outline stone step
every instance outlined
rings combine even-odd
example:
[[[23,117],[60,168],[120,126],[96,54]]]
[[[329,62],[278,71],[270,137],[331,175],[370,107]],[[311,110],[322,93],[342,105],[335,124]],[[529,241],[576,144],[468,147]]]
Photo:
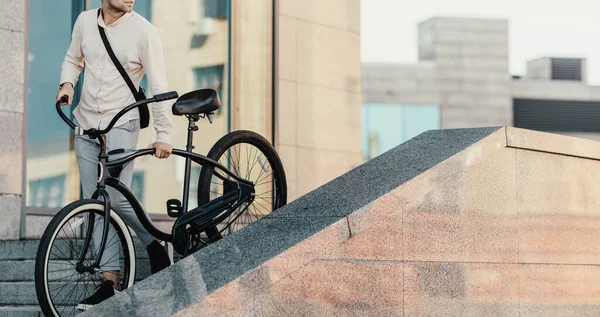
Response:
[[[40,308],[37,306],[0,306],[0,317],[43,317]]]
[[[8,306],[11,305],[37,305],[38,303],[35,291],[35,287],[33,282],[2,282],[0,285],[0,305]]]
[[[4,241],[0,240],[0,261],[5,260],[31,260],[35,259],[39,242],[39,240],[31,240],[9,241]]]
[[[0,240],[0,261],[13,260],[35,260],[39,244],[39,240],[22,240],[8,241]],[[135,250],[136,252],[136,257],[142,259],[148,257],[145,247],[138,239],[134,239]],[[66,245],[60,249],[63,249],[66,253],[71,249]]]
[[[2,282],[0,285],[0,306],[25,306],[38,305],[38,302],[34,282]],[[92,294],[95,290],[93,281],[85,284],[83,283],[66,286],[64,290],[59,289],[65,284],[57,283],[50,283],[50,287],[53,291],[53,295],[58,297],[61,302],[60,305],[75,305],[80,300]],[[74,286],[78,289],[73,290]]]
[[[15,282],[34,281],[35,260],[23,260],[21,261],[0,261],[0,282]],[[150,265],[148,259],[137,259],[136,266],[136,280],[144,279],[150,275]],[[69,262],[64,262],[64,270],[62,273],[68,273],[72,266]],[[55,266],[51,269],[56,270],[63,269]]]
[[[15,260],[35,260],[40,240],[0,240],[0,261]],[[148,259],[148,254],[146,248],[139,239],[135,238],[133,239],[135,250],[135,254],[138,259]],[[71,250],[70,246],[66,245],[60,247],[66,254]],[[174,254],[175,259],[179,259],[180,257],[175,251]]]

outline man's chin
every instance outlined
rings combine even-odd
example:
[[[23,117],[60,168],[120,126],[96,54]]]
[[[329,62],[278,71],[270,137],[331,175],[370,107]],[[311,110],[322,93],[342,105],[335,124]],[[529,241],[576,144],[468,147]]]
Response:
[[[122,12],[127,13],[131,13],[133,10],[133,6],[123,5],[125,6],[123,6],[119,8]]]

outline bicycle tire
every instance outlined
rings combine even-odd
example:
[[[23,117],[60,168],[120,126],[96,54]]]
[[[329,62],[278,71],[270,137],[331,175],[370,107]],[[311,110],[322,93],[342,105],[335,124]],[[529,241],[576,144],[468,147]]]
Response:
[[[276,196],[270,198],[274,200],[271,210],[265,210],[269,213],[283,206],[287,203],[287,190],[286,177],[283,165],[276,151],[271,144],[263,136],[251,131],[242,130],[229,133],[216,142],[210,150],[207,156],[229,168],[228,164],[232,165],[231,156],[235,157],[235,152],[233,148],[238,145],[245,144],[253,146],[261,152],[267,160],[272,170],[273,188],[273,192]],[[198,190],[198,202],[200,206],[210,201],[212,180],[215,167],[206,165],[202,168],[199,179]],[[226,232],[216,226],[205,231],[210,241],[215,241],[237,230],[229,230]],[[231,171],[240,177],[245,178],[254,182],[255,180],[246,178],[241,167],[238,162],[237,170],[234,162]],[[229,216],[220,223],[221,227],[227,226],[231,228],[234,222],[240,220],[241,216],[239,216],[229,224],[225,223],[231,220]],[[256,206],[261,203],[257,194],[253,203]],[[229,150],[229,156],[227,161],[224,160],[224,154]],[[256,154],[254,154],[257,160],[261,157]],[[262,168],[265,169],[265,165],[261,161]],[[238,153],[238,160],[242,154]],[[261,205],[261,211],[265,206]],[[252,154],[252,150],[250,150],[250,157]],[[260,209],[255,206],[255,210]],[[260,183],[265,182],[262,179]],[[250,175],[254,167],[250,171]]]
[[[67,256],[60,249],[59,243],[62,243],[56,238],[63,227],[67,222],[80,214],[93,212],[97,215],[103,216],[104,212],[104,203],[101,201],[89,199],[76,201],[62,208],[52,219],[46,228],[42,236],[38,247],[35,264],[35,281],[36,293],[41,310],[45,316],[63,316],[63,312],[59,312],[51,296],[50,283],[48,279],[48,267],[51,260],[53,246],[58,246],[58,250],[63,256]],[[134,284],[136,270],[135,249],[131,233],[123,220],[115,211],[111,209],[110,216],[111,218],[110,223],[114,227],[122,246],[124,269],[122,283],[123,289],[130,287]],[[73,241],[63,240],[63,245],[74,245]],[[76,310],[68,305],[72,312],[78,313]],[[73,266],[74,265],[68,258],[65,260]],[[89,251],[90,256],[93,257],[93,251]],[[93,283],[90,276],[88,281]],[[67,275],[72,271],[67,271]],[[75,302],[79,302],[76,297]],[[79,286],[79,282],[75,287]],[[82,283],[82,287],[86,286]],[[74,255],[73,258],[78,257]]]

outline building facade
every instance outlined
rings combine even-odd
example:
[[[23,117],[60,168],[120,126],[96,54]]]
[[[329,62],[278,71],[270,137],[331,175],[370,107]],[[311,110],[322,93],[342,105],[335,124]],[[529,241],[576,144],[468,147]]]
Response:
[[[418,27],[418,63],[405,65],[363,63],[363,155],[367,159],[379,154],[426,130],[435,129],[495,126],[512,126],[556,133],[600,139],[600,102],[600,87],[589,86],[586,82],[586,59],[545,57],[528,62],[526,76],[511,76],[509,69],[509,43],[508,20],[436,17],[420,23]],[[376,124],[371,118],[387,118],[387,123],[380,121]]]
[[[134,10],[155,25],[162,40],[170,90],[176,90],[181,94],[195,89],[211,87],[219,92],[223,104],[211,124],[201,121],[194,139],[195,151],[205,154],[218,139],[230,131],[245,129],[260,133],[274,144],[282,159],[287,175],[289,202],[361,163],[360,135],[361,73],[360,58],[360,0],[342,0],[323,3],[315,1],[275,0],[246,1],[240,0],[137,0]],[[69,44],[73,24],[80,12],[100,7],[100,0],[35,1],[0,0],[0,41],[9,45],[2,45],[0,104],[0,214],[4,220],[0,225],[0,239],[34,238],[39,236],[54,213],[62,206],[80,197],[78,172],[73,150],[73,134],[55,113],[54,104],[62,60]],[[159,160],[147,157],[136,160],[132,190],[152,215],[167,230],[170,220],[166,215],[165,200],[182,196],[184,161],[174,158]],[[186,118],[173,117],[173,147],[184,148],[187,134]],[[137,148],[147,147],[154,139],[154,129],[142,130]],[[192,169],[192,176],[199,174],[199,167]],[[191,192],[197,191],[196,184],[192,181]],[[192,193],[191,208],[196,204]]]

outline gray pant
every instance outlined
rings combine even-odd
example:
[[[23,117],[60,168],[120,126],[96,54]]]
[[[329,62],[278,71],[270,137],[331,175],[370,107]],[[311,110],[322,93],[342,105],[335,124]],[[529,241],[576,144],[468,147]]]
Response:
[[[76,136],[74,142],[75,152],[79,170],[83,194],[83,198],[91,198],[97,187],[97,176],[98,157],[100,150],[100,145],[98,139],[91,139],[87,136]],[[133,229],[143,243],[148,246],[154,239],[141,224],[129,202],[117,190],[107,186],[107,191],[109,195],[112,208],[120,215],[128,226]],[[140,127],[139,119],[135,119],[117,127],[113,127],[106,137],[107,141],[107,152],[115,149],[136,150]],[[102,257],[101,266],[102,271],[120,270],[118,254],[120,250],[119,243],[113,243],[119,241],[115,231],[111,225],[107,241],[107,247]],[[133,173],[133,161],[124,167],[120,175],[120,181],[129,188]],[[101,217],[96,217],[96,221],[101,222],[94,225],[99,228],[93,232],[93,243],[96,249],[100,243],[103,225]]]

